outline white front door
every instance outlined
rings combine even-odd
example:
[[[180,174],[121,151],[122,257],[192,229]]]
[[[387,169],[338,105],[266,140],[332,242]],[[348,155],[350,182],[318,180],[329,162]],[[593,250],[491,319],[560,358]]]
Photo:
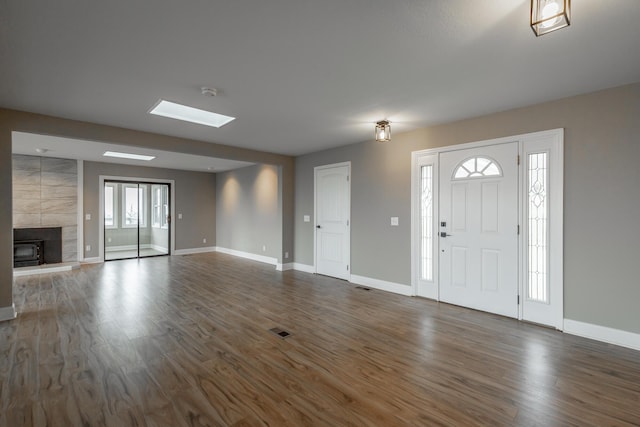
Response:
[[[316,210],[315,214],[316,248],[315,264],[317,273],[346,280],[350,279],[349,265],[350,261],[350,187],[349,179],[350,164],[341,164],[319,167],[315,168],[315,178]]]
[[[439,165],[440,205],[437,228],[439,240],[440,301],[516,318],[518,313],[518,144],[515,142],[440,153]]]

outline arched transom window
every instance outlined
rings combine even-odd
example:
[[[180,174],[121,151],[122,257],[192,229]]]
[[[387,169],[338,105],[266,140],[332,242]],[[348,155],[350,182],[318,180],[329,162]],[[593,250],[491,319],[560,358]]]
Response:
[[[454,171],[453,179],[481,178],[486,177],[502,176],[502,172],[498,163],[491,159],[486,157],[477,156],[464,160]]]

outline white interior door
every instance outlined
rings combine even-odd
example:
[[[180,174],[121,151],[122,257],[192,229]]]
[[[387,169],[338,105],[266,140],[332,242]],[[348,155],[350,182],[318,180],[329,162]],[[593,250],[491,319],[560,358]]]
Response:
[[[509,143],[440,153],[440,187],[439,242],[440,300],[454,304],[512,317],[518,318],[518,167],[517,163],[518,143]]]
[[[320,167],[315,169],[315,206],[316,256],[315,264],[317,273],[346,280],[350,279],[349,263],[350,263],[350,186],[349,180],[350,164],[345,164]]]

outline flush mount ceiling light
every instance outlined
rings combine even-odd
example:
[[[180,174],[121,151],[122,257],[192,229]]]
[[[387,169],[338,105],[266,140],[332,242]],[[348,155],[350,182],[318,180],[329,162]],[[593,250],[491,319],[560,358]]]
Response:
[[[160,100],[156,105],[149,113],[152,114],[175,119],[204,125],[218,128],[230,122],[236,118],[227,116],[204,110],[179,104],[164,100]]]
[[[376,123],[375,132],[375,140],[378,142],[386,142],[391,140],[391,135],[390,122],[387,120],[383,120]]]
[[[103,156],[108,157],[121,158],[125,159],[140,160],[149,161],[155,159],[155,156],[142,155],[136,154],[117,152],[110,151],[106,151],[103,155]]]
[[[570,26],[571,10],[570,0],[531,0],[531,4],[530,25],[536,36],[540,36],[565,27]]]

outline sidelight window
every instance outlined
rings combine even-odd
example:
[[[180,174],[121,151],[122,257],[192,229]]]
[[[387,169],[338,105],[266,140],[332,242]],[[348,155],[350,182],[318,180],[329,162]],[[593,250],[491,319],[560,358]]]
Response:
[[[548,303],[549,299],[548,290],[549,285],[548,270],[548,192],[548,152],[529,154],[527,160],[527,189],[528,243],[527,241],[528,261],[527,296],[529,300]]]
[[[422,280],[433,281],[433,264],[434,260],[433,247],[433,232],[434,227],[433,208],[433,165],[421,166],[421,194],[420,217],[421,238],[420,261],[420,276]]]

